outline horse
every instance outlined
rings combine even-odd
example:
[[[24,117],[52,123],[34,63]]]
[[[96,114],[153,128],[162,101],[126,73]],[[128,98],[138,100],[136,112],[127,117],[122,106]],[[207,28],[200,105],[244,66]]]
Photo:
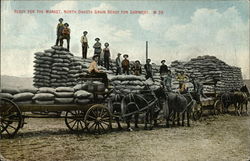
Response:
[[[154,113],[159,113],[160,111],[159,106],[159,102],[158,98],[164,97],[164,92],[163,88],[161,88],[154,90],[150,90],[149,87],[145,86],[145,88],[138,93],[140,94],[130,93],[123,98],[122,103],[121,110],[122,115],[125,119],[127,124],[127,129],[131,131],[130,122],[132,118],[132,115],[134,115],[135,123],[135,128],[138,128],[138,121],[139,115],[140,113],[144,113],[146,114],[145,119],[145,124],[144,129],[148,129],[148,124],[150,125],[149,130],[153,129],[152,123],[155,118],[156,114]]]
[[[243,114],[243,105],[245,105],[246,111],[247,116],[248,114],[248,109],[247,107],[249,99],[250,94],[248,88],[247,89],[246,85],[245,85],[241,87],[239,91],[237,91],[234,93],[237,104],[238,105],[237,109],[237,113],[240,117],[241,114]]]
[[[246,112],[248,116],[247,106],[249,99],[250,94],[249,93],[248,89],[245,84],[244,86],[241,87],[240,90],[231,90],[230,92],[226,92],[221,95],[221,100],[223,104],[223,112],[228,112],[228,109],[230,105],[234,105],[235,109],[235,114],[240,116],[243,112],[243,107],[244,103],[246,107]],[[240,110],[241,107],[241,112]]]
[[[194,101],[193,97],[190,92],[183,94],[171,92],[166,92],[168,100],[167,100],[169,111],[168,109],[169,113],[167,116],[165,113],[166,121],[166,127],[170,127],[169,125],[170,117],[173,116],[172,121],[172,125],[175,125],[175,117],[177,117],[177,125],[180,126],[180,115],[182,116],[182,123],[181,125],[184,126],[185,114],[187,117],[187,126],[190,127],[190,117],[193,105],[194,105],[196,101]]]
[[[121,103],[124,96],[123,94],[116,92],[115,93],[111,98],[110,98],[108,102],[108,106],[110,111],[114,116],[116,123],[117,121],[118,128],[119,130],[123,130],[122,129],[120,122],[121,108]]]

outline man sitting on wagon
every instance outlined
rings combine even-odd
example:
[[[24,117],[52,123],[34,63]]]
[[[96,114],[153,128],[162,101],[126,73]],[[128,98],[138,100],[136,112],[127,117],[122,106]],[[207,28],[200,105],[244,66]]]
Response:
[[[91,75],[92,76],[95,78],[102,78],[102,82],[103,82],[106,88],[108,88],[108,78],[106,73],[99,70],[97,64],[99,57],[99,55],[94,55],[92,59],[94,60],[90,63],[88,70],[88,71]]]
[[[197,95],[198,96],[198,100],[197,103],[201,103],[200,100],[200,96],[205,97],[203,98],[207,98],[207,97],[203,92],[203,85],[201,81],[197,78],[194,77],[196,76],[191,75],[190,78],[190,80],[194,87],[194,91]]]

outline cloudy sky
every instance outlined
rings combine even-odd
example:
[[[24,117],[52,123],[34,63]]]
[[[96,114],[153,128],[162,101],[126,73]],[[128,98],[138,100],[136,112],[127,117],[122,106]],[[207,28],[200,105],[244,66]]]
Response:
[[[163,59],[166,59],[168,64],[172,61],[177,60],[181,60],[185,61],[200,55],[213,55],[231,65],[238,66],[242,68],[244,78],[249,78],[249,1],[245,0],[235,1],[198,1],[200,0],[190,1],[173,0],[169,1],[129,1],[125,2],[121,1],[19,1],[1,1],[1,75],[24,76],[32,76],[34,55],[33,53],[47,49],[55,44],[56,36],[56,26],[60,17],[71,26],[71,51],[74,55],[81,56],[81,51],[80,38],[84,29],[89,32],[88,36],[90,48],[89,47],[88,56],[93,56],[93,46],[95,37],[99,37],[102,44],[109,41],[112,56],[114,59],[118,52],[129,54],[129,59],[134,60],[139,59],[145,61],[145,41],[149,41],[149,56],[153,62],[158,63]],[[89,10],[93,11],[98,10],[112,10],[119,11],[123,10],[132,11],[148,11],[148,14],[63,14],[63,10]],[[37,13],[31,14],[27,14],[27,10],[61,10],[61,14],[41,14]],[[18,14],[14,12],[16,10],[26,10],[24,14]],[[152,14],[154,11],[163,11],[163,14]]]

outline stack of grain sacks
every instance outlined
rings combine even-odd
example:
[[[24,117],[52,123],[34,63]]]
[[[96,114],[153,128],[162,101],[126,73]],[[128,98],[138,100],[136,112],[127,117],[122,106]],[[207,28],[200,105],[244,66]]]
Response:
[[[51,87],[56,87],[67,86],[68,80],[69,66],[70,66],[73,55],[65,50],[64,48],[60,47],[51,47],[55,49],[55,51],[52,55],[53,61],[52,65],[51,78]]]
[[[113,76],[111,79],[111,83],[114,87],[116,91],[124,93],[129,93],[131,92],[136,93],[140,90],[144,88],[146,79],[145,78],[144,76],[126,75],[120,75],[116,76]]]
[[[32,103],[32,99],[34,95],[38,90],[37,88],[21,89],[8,88],[4,88],[1,90],[0,97],[2,98],[6,98],[11,100],[17,103],[22,104],[28,104]]]
[[[34,86],[37,87],[52,87],[67,86],[68,79],[69,65],[70,65],[73,54],[67,52],[65,48],[56,46],[53,46],[52,49],[45,50],[44,52],[39,52],[35,53],[34,70],[35,70],[34,75]]]
[[[55,90],[54,88],[46,87],[42,87],[40,88],[39,88],[38,92],[35,94],[33,98],[32,98],[34,103],[39,104],[45,105],[54,104],[55,100],[55,97],[54,92],[55,94]]]
[[[51,65],[53,61],[52,54],[51,52],[39,52],[35,53],[35,59],[34,64],[35,62],[34,69],[34,76],[33,80],[35,88],[36,87],[49,87],[51,86],[50,82],[51,78]]]
[[[228,91],[232,89],[239,89],[242,85],[243,87],[243,82],[241,70],[240,68],[227,65],[226,63],[220,60],[213,56],[209,56],[208,55],[204,56],[200,56],[196,58],[194,58],[187,62],[183,62],[175,61],[171,63],[171,69],[175,74],[181,71],[184,71],[188,76],[192,75],[196,78],[198,78],[201,82],[205,83],[208,82],[212,82],[217,79],[217,81],[216,90],[213,85],[204,85],[204,91],[207,92],[214,92],[214,89],[218,92],[223,92]],[[174,84],[178,84],[176,80],[175,79]]]
[[[63,104],[70,104],[74,103],[79,104],[86,104],[90,102],[93,98],[93,94],[92,94],[87,91],[88,89],[88,85],[86,84],[79,84],[73,87],[56,87],[58,88],[45,87],[37,88],[23,89],[5,88],[1,89],[0,94],[0,98],[6,98],[18,104],[31,104],[33,103],[42,105]]]

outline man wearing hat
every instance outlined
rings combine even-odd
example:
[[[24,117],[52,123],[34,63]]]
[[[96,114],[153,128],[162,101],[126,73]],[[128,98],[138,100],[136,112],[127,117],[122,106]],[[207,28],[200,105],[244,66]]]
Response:
[[[141,75],[142,71],[141,65],[139,60],[136,60],[134,66],[133,67],[134,75],[138,76]]]
[[[180,74],[178,74],[176,78],[179,82],[179,90],[181,93],[186,91],[186,82],[188,79],[188,77],[185,73],[184,75],[184,71],[181,71]]]
[[[108,70],[109,70],[109,66],[110,66],[109,62],[110,58],[110,51],[108,47],[109,47],[109,43],[106,42],[104,45],[106,47],[103,49],[104,59],[104,67]]]
[[[128,58],[127,60],[128,56],[129,55],[125,54],[123,56],[124,58],[122,62],[123,73],[129,75],[129,70],[130,64]]]
[[[146,77],[145,75],[146,79],[151,78],[154,83],[153,72],[152,67],[151,63],[150,65],[151,59],[147,59],[146,61],[146,65],[145,63],[144,67],[146,71]]]
[[[121,75],[121,68],[122,68],[120,56],[122,55],[119,53],[117,55],[116,61],[115,59],[116,65],[116,75],[119,75],[117,74]]]
[[[58,46],[59,40],[60,42],[60,37],[62,33],[63,27],[64,29],[64,24],[61,22],[63,22],[63,18],[61,18],[60,17],[59,22],[57,26],[57,37],[55,46]]]
[[[71,33],[69,26],[69,25],[70,24],[66,23],[65,22],[64,27],[62,31],[62,35],[60,37],[60,46],[63,46],[63,40],[66,39],[67,41],[67,50],[69,51],[70,37],[70,31]]]
[[[160,67],[160,74],[162,81],[164,78],[164,77],[168,72],[168,66],[166,65],[165,64],[166,61],[164,60],[161,61],[162,65]]]
[[[89,73],[93,75],[93,77],[100,78],[102,78],[103,84],[104,82],[106,89],[108,86],[108,79],[107,74],[99,70],[97,66],[98,57],[99,57],[98,55],[94,55],[92,59],[94,60],[90,63],[88,70]]]
[[[82,45],[82,58],[85,59],[87,58],[87,51],[89,47],[88,42],[88,40],[86,36],[88,32],[86,31],[84,31],[83,34],[83,36],[81,36],[81,40],[80,41]]]
[[[100,65],[101,61],[100,63],[100,58],[102,50],[101,47],[101,43],[99,41],[101,40],[99,38],[95,38],[96,43],[95,43],[93,47],[94,49],[94,55],[98,55],[98,65]]]

